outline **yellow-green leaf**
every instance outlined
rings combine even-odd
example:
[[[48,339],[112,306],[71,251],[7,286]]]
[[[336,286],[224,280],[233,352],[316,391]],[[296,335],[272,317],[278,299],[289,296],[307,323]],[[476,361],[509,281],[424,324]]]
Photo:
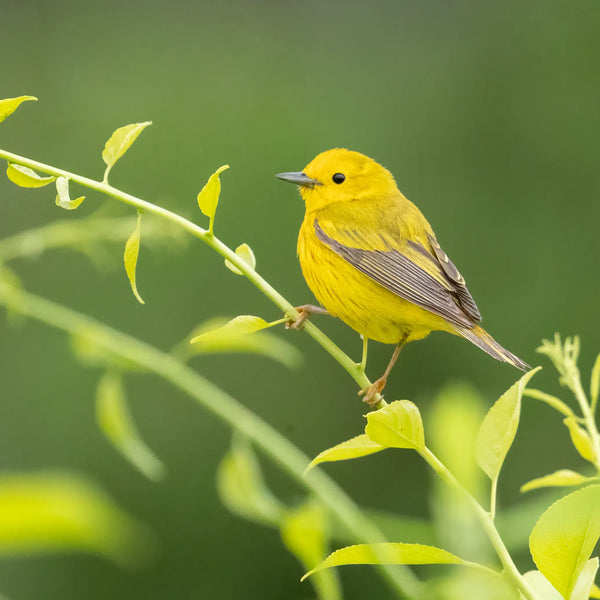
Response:
[[[67,210],[75,210],[82,203],[86,196],[83,196],[73,200],[70,199],[68,186],[70,181],[66,178],[61,176],[56,180],[57,194],[55,204],[60,207]]]
[[[212,335],[201,337],[204,333],[218,330],[229,322],[225,319],[215,318],[208,321],[195,329],[190,337],[196,340],[193,345],[186,344],[190,350],[181,349],[181,353],[185,356],[200,354],[221,353],[252,353],[266,356],[291,368],[297,368],[303,361],[303,354],[291,343],[266,331],[255,331],[252,335],[238,334],[229,335],[226,331],[224,335]]]
[[[318,454],[307,467],[306,471],[321,463],[345,460],[366,456],[385,449],[385,447],[373,441],[365,434],[361,434],[325,450]]]
[[[122,511],[108,496],[86,479],[61,472],[42,472],[33,474],[4,475],[0,479],[0,555],[16,555],[53,552],[90,552],[103,555],[123,564],[134,564],[147,561],[154,550],[154,542],[149,533]]]
[[[498,478],[502,465],[516,434],[519,422],[521,406],[521,398],[525,387],[533,375],[542,368],[538,367],[525,374],[503,394],[489,410],[482,423],[475,444],[475,456],[480,467],[492,481]]]
[[[536,570],[527,572],[523,576],[523,578],[534,594],[535,600],[564,600],[562,597],[549,581],[545,578],[543,574]]]
[[[532,480],[521,486],[520,490],[522,493],[545,487],[573,486],[584,484],[592,479],[571,470],[564,469]]]
[[[222,503],[233,513],[243,518],[261,523],[274,525],[279,523],[283,513],[284,508],[279,501],[270,491],[265,484],[260,467],[249,443],[246,439],[235,435],[230,449],[219,465],[216,478],[218,493]]]
[[[144,304],[144,302],[137,290],[136,277],[136,268],[140,245],[141,227],[141,213],[138,212],[136,228],[126,243],[124,254],[124,262],[126,273],[131,285],[132,290],[137,300],[142,304]]]
[[[593,584],[590,591],[590,596],[588,597],[595,599],[600,599],[600,587],[595,584]]]
[[[567,418],[562,421],[568,428],[573,445],[581,456],[585,459],[591,462],[594,462],[594,449],[590,438],[587,432],[583,428],[579,426],[574,418]]]
[[[236,248],[235,252],[238,257],[251,268],[255,269],[256,265],[256,261],[255,256],[252,250],[248,244],[244,243]],[[225,259],[225,266],[233,272],[240,275],[244,275],[242,271],[232,263],[229,260]]]
[[[365,431],[368,437],[377,444],[386,447],[422,449],[425,443],[423,425],[419,411],[415,404],[407,400],[393,401],[383,408],[369,413],[367,417],[367,424]]]
[[[280,528],[282,540],[287,549],[296,556],[306,570],[313,568],[322,561],[327,551],[327,526],[326,515],[323,509],[314,502],[308,502],[298,508],[288,512],[283,519]],[[334,571],[322,571],[315,575],[312,581],[318,598],[327,599],[342,599],[342,593],[338,578]]]
[[[303,579],[323,569],[337,566],[363,564],[402,564],[406,565],[429,564],[467,564],[462,559],[445,550],[436,547],[419,544],[399,543],[377,543],[373,544],[363,544],[346,547],[336,551],[331,554],[315,568],[304,575]]]
[[[591,485],[572,493],[552,504],[542,515],[536,524],[530,536],[530,551],[537,568],[546,577],[565,599],[569,598],[600,536],[600,485]]]
[[[146,445],[138,432],[128,408],[120,374],[112,372],[106,372],[99,381],[96,397],[96,417],[101,430],[113,445],[134,467],[151,480],[157,481],[163,478],[165,474],[165,468],[163,464]]]
[[[47,177],[41,177],[36,172],[29,168],[24,166],[12,163],[8,163],[6,174],[9,180],[21,187],[30,188],[38,188],[43,187],[55,181],[56,177],[51,176]]]
[[[600,563],[598,557],[595,557],[587,561],[578,579],[574,589],[569,600],[588,600],[591,596],[595,578]]]
[[[221,327],[201,334],[192,338],[190,343],[194,344],[199,343],[206,344],[208,343],[213,344],[222,342],[228,344],[237,338],[241,337],[268,327],[271,325],[259,317],[251,315],[241,315],[231,320]]]
[[[203,214],[210,218],[210,222],[209,229],[212,234],[214,218],[219,199],[221,189],[220,176],[221,173],[229,168],[229,165],[223,165],[216,170],[209,178],[207,182],[198,195],[197,199],[199,207]]]
[[[32,96],[20,96],[22,97],[11,98],[0,100],[0,122],[1,122],[18,108],[20,104],[26,101],[37,101],[37,98]]]
[[[600,390],[600,353],[596,359],[591,373],[590,388],[590,393],[592,410],[594,413],[598,401]]]
[[[137,138],[144,128],[152,124],[150,120],[149,122],[136,123],[124,126],[115,130],[105,145],[102,155],[103,160],[107,166],[105,173],[104,180],[106,181],[110,170],[114,165],[125,153]]]

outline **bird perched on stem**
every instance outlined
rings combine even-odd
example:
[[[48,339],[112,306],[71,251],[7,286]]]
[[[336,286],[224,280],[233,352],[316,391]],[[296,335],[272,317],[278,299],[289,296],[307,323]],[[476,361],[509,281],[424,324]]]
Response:
[[[328,313],[341,319],[363,337],[363,368],[365,364],[368,339],[396,345],[393,355],[382,377],[361,392],[369,404],[375,403],[402,348],[408,342],[424,338],[433,330],[445,331],[465,338],[496,359],[526,371],[530,367],[499,344],[479,325],[481,315],[459,272],[438,243],[432,228],[418,208],[400,192],[391,173],[375,161],[360,153],[344,149],[333,149],[320,154],[309,163],[303,171],[277,174],[278,178],[298,185],[306,210],[298,240],[298,254],[303,274],[310,288]],[[306,305],[298,308],[301,322],[312,312],[325,312],[317,307]]]

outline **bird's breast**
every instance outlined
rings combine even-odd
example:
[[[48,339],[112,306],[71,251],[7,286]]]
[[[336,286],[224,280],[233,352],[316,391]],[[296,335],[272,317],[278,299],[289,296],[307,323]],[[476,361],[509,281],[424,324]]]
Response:
[[[307,215],[301,227],[298,240],[298,257],[304,277],[309,287],[323,307],[333,316],[338,317],[360,334],[371,339],[385,343],[396,343],[406,335],[411,339],[423,338],[431,330],[444,328],[441,320],[437,316],[394,294],[362,273],[318,239],[314,227],[314,216]]]

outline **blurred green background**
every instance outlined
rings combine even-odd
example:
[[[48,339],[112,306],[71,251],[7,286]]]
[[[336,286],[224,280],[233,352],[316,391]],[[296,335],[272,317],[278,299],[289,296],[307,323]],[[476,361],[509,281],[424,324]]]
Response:
[[[112,173],[112,184],[205,224],[194,199],[210,173],[226,162],[216,233],[232,246],[248,242],[257,256],[259,272],[296,305],[312,301],[297,264],[294,247],[304,208],[294,188],[272,178],[277,172],[302,169],[320,150],[345,146],[373,157],[393,171],[402,191],[424,211],[446,251],[463,273],[483,315],[485,327],[505,346],[535,366],[540,362],[533,349],[556,331],[583,336],[581,367],[586,376],[600,345],[598,314],[600,82],[600,6],[596,0],[507,2],[318,1],[124,2],[0,1],[1,99],[31,93],[41,101],[24,105],[0,127],[0,147],[92,178],[102,178],[101,149],[114,129],[131,122],[154,121]],[[5,473],[63,467],[82,472],[102,486],[122,508],[155,531],[161,554],[147,570],[125,571],[102,559],[82,555],[0,560],[0,590],[16,600],[85,598],[309,598],[312,590],[298,581],[302,569],[282,547],[277,533],[239,520],[221,507],[214,488],[214,472],[229,443],[230,430],[176,391],[152,377],[128,377],[127,386],[133,412],[147,442],[166,463],[170,475],[163,484],[151,484],[129,466],[106,442],[94,421],[93,397],[99,371],[79,367],[64,335],[32,321],[11,328],[3,317],[0,323],[0,461]],[[146,305],[136,303],[122,269],[122,246],[114,245],[99,271],[84,256],[64,249],[12,264],[28,288],[167,349],[186,336],[196,324],[215,315],[257,314],[271,321],[279,312],[245,280],[228,272],[217,255],[195,240],[182,247],[145,248],[143,235],[137,281]],[[297,373],[253,355],[196,358],[197,369],[275,426],[310,455],[360,432],[364,422],[355,383],[306,335],[280,331],[304,352],[305,364]],[[468,380],[492,403],[519,375],[458,338],[434,333],[427,341],[407,347],[394,371],[385,397],[412,399],[427,413],[432,398],[446,381]],[[411,453],[391,453],[327,469],[356,500],[366,505],[417,517],[428,516],[426,467]],[[520,483],[558,468],[580,466],[559,419],[544,407],[527,400],[520,432],[501,477],[500,508],[518,502]],[[0,238],[59,218],[80,219],[106,202],[93,192],[75,214],[58,211],[51,189],[23,190],[0,178]],[[348,598],[389,597],[378,576],[366,567],[342,571]],[[359,357],[359,337],[340,323],[317,319],[345,350]],[[299,488],[268,466],[269,482],[288,502],[300,497]],[[373,345],[368,372],[376,377],[387,362],[392,347]],[[552,368],[536,376],[536,387],[557,391]],[[525,553],[519,565],[529,568]]]

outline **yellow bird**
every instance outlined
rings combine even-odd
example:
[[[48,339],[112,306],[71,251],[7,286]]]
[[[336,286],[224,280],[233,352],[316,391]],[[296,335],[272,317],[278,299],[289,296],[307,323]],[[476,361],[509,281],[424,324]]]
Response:
[[[382,377],[364,391],[365,401],[373,404],[383,387],[404,343],[424,338],[432,331],[439,330],[462,336],[496,359],[526,371],[530,366],[500,345],[480,326],[481,316],[462,276],[440,246],[430,225],[418,208],[400,192],[391,173],[371,158],[348,149],[332,149],[320,154],[309,163],[303,171],[277,174],[278,178],[298,185],[306,210],[298,240],[298,255],[303,274],[311,290],[326,311],[309,305],[300,308],[300,322],[311,312],[326,312],[341,319],[363,337],[365,354],[368,339],[397,346]]]

